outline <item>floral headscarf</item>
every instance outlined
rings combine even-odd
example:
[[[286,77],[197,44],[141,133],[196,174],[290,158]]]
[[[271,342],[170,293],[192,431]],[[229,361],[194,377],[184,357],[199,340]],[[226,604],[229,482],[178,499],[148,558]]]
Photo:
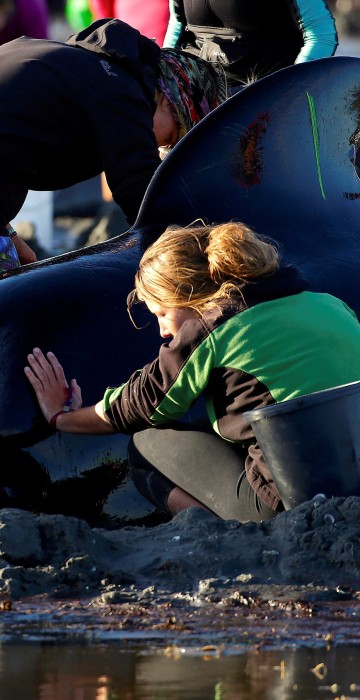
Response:
[[[5,272],[7,272],[19,266],[20,264],[16,249],[11,239],[6,235],[0,235],[0,275]]]
[[[180,139],[196,124],[211,111],[223,102],[227,96],[227,89],[225,73],[221,67],[215,66],[204,60],[190,55],[186,52],[174,49],[162,49],[161,56],[158,66],[158,74],[156,80],[159,89],[165,94],[173,109],[174,116],[178,126]]]

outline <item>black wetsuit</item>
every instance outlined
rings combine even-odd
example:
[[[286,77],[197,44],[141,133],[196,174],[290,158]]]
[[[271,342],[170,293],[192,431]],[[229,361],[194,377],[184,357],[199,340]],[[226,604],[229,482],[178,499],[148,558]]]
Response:
[[[134,221],[147,186],[160,161],[153,129],[153,116],[155,109],[155,68],[160,56],[160,48],[136,30],[117,20],[99,20],[64,43],[23,37],[0,47],[0,234],[5,236],[4,225],[15,217],[22,205],[28,190],[55,190],[65,188],[94,176],[104,170],[115,201],[121,206],[130,222]]]
[[[222,63],[230,78],[243,81],[259,77],[294,63],[332,56],[337,48],[337,35],[334,20],[325,0],[170,0],[170,22],[163,46],[180,47],[199,55],[208,60]]]

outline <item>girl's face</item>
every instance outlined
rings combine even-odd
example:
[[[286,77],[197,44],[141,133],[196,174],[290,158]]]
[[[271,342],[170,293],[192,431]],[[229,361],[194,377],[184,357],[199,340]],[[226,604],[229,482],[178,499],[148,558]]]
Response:
[[[174,337],[186,320],[196,318],[197,316],[196,312],[192,309],[188,308],[168,308],[154,302],[147,301],[146,304],[150,312],[156,316],[158,320],[161,338],[165,338]]]
[[[179,130],[174,117],[171,105],[166,97],[163,93],[159,92],[157,98],[157,105],[153,120],[153,129],[158,147],[168,147],[176,144],[179,136]]]

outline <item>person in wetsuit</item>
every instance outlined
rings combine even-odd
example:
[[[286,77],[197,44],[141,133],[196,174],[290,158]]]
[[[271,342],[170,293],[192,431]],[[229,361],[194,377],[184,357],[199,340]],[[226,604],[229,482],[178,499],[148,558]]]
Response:
[[[283,509],[282,501],[250,426],[243,417],[246,411],[360,379],[360,326],[355,314],[341,301],[331,295],[311,292],[295,267],[280,265],[276,248],[242,224],[234,222],[213,227],[170,228],[143,254],[135,280],[135,290],[128,296],[128,308],[136,301],[142,301],[158,319],[161,337],[166,340],[157,357],[117,388],[108,388],[96,406],[81,408],[81,392],[75,380],[71,381],[72,394],[64,408],[64,395],[68,395],[68,384],[61,365],[52,353],[45,355],[36,347],[29,356],[25,373],[34,389],[45,418],[55,429],[76,433],[105,433],[118,432],[133,435],[129,447],[129,460],[135,485],[159,510],[174,514],[189,506],[203,506],[222,518],[255,521],[270,519]],[[179,420],[201,395],[205,400],[209,421],[206,427]]]
[[[181,48],[205,59],[223,65],[231,82],[236,86],[262,77],[279,69],[301,62],[333,56],[338,44],[336,28],[334,19],[325,0],[221,0],[170,0],[170,19],[164,42],[164,46]]]
[[[19,265],[14,245],[22,262],[28,262],[25,243],[8,228],[8,223],[17,215],[25,200],[28,190],[59,190],[88,179],[104,171],[114,199],[122,209],[129,223],[133,223],[150,180],[160,163],[158,146],[172,146],[195,124],[226,98],[226,81],[223,71],[200,59],[172,49],[163,50],[137,30],[117,19],[97,21],[63,42],[21,37],[0,47],[0,161],[2,166],[0,176],[0,272]]]

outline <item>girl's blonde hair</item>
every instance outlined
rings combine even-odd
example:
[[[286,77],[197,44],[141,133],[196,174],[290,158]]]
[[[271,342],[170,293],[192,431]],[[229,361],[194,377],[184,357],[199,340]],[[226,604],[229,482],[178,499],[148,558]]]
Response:
[[[137,301],[153,301],[165,307],[192,308],[200,314],[218,305],[222,300],[229,299],[235,292],[239,293],[244,282],[254,281],[258,278],[272,273],[279,267],[279,258],[277,250],[271,243],[267,242],[242,223],[232,222],[215,226],[193,226],[184,228],[170,227],[147,249],[141,259],[135,278],[135,289],[128,295],[128,309]]]

